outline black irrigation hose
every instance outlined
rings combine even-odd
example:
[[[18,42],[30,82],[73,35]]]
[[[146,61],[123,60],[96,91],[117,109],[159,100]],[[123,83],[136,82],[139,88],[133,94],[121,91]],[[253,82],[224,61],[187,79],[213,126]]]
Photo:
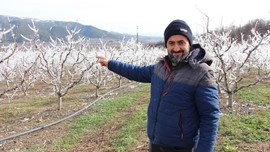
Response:
[[[109,94],[122,88],[130,85],[134,83],[135,82],[131,83],[121,86],[118,88],[112,90],[101,96],[83,108],[70,115],[52,123],[39,127],[26,131],[12,135],[8,137],[2,138],[0,138],[0,142],[1,142],[12,139],[16,137],[17,137],[38,131],[45,128],[58,124],[62,122],[79,114],[93,105],[98,101],[100,100]]]

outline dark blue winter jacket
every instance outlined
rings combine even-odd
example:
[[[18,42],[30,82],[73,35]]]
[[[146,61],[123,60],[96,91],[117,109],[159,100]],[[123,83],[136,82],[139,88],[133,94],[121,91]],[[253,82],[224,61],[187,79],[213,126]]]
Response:
[[[151,96],[148,109],[147,132],[151,143],[173,148],[188,148],[195,147],[195,151],[200,152],[213,152],[218,129],[219,113],[219,106],[217,86],[214,79],[212,70],[209,65],[213,62],[207,58],[206,51],[197,44],[192,46],[192,50],[186,62],[181,62],[175,67],[172,66],[168,57],[165,57],[156,64],[148,66],[136,66],[114,60],[109,60],[108,69],[131,80],[142,82],[147,82],[151,83]]]

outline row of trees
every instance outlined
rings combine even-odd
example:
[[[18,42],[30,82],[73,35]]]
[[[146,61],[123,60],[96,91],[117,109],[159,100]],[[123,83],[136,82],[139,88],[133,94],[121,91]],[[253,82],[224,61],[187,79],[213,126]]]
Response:
[[[51,39],[50,43],[45,43],[40,41],[37,29],[33,21],[29,28],[33,33],[33,37],[30,38],[23,35],[19,35],[26,41],[20,44],[15,41],[15,36],[12,32],[12,28],[11,28],[1,33],[6,34],[11,34],[14,38],[14,43],[8,44],[1,44],[1,52],[0,57],[1,61],[0,68],[0,82],[1,86],[0,91],[0,98],[7,98],[10,100],[15,96],[19,96],[20,94],[27,95],[27,91],[38,83],[43,83],[52,88],[53,93],[57,96],[58,102],[58,109],[62,109],[62,101],[64,96],[77,84],[90,84],[95,86],[96,90],[96,97],[98,97],[98,91],[100,87],[115,78],[119,80],[119,86],[121,83],[122,77],[114,75],[105,68],[100,66],[97,62],[96,57],[97,54],[106,56],[112,59],[117,59],[140,65],[146,64],[152,62],[156,57],[146,52],[141,44],[137,44],[134,40],[124,41],[119,41],[119,47],[112,46],[108,46],[106,42],[100,41],[100,46],[91,46],[89,42],[86,38],[78,36],[79,31],[81,30],[73,29],[74,30],[66,29],[68,35],[63,39]],[[163,52],[161,50],[154,55],[158,55]]]
[[[95,86],[96,90],[96,96],[98,96],[98,91],[101,86],[114,79],[117,79],[120,87],[121,83],[122,77],[111,73],[105,68],[97,64],[96,55],[104,55],[112,59],[116,59],[138,65],[147,65],[156,62],[156,59],[166,54],[165,48],[145,47],[134,40],[120,41],[118,46],[108,46],[106,42],[100,41],[100,46],[91,46],[88,40],[83,37],[77,36],[80,30],[74,29],[66,29],[68,35],[63,39],[51,39],[50,43],[45,43],[40,41],[37,28],[35,26],[34,21],[29,27],[33,33],[33,37],[30,38],[23,35],[20,35],[25,41],[19,44],[15,41],[15,36],[12,31],[15,26],[10,26],[9,30],[1,31],[2,35],[11,34],[14,39],[14,43],[6,44],[1,43],[0,58],[0,98],[7,98],[11,100],[14,96],[22,95],[27,95],[27,91],[31,88],[34,88],[36,83],[43,83],[51,87],[53,93],[58,97],[58,109],[62,109],[62,101],[64,96],[77,84],[90,84]],[[228,96],[228,106],[232,106],[234,94],[241,89],[255,85],[260,82],[269,77],[270,71],[268,64],[270,63],[269,49],[270,41],[270,32],[266,30],[265,34],[260,34],[254,26],[247,39],[242,35],[241,39],[231,38],[231,31],[223,32],[208,32],[195,38],[195,41],[202,44],[203,47],[211,53],[214,58],[213,68],[216,74],[216,79],[219,87],[220,93]]]
[[[230,32],[222,33],[214,32],[210,32],[205,35],[199,36],[198,35],[197,39],[214,57],[214,67],[216,79],[218,84],[220,93],[225,93],[228,98],[228,106],[232,108],[234,94],[240,90],[247,87],[251,87],[264,80],[270,77],[270,69],[269,65],[270,61],[270,53],[269,49],[270,39],[270,35],[269,31],[263,35],[257,32],[256,29],[252,29],[251,34],[248,39],[235,39],[230,36]]]

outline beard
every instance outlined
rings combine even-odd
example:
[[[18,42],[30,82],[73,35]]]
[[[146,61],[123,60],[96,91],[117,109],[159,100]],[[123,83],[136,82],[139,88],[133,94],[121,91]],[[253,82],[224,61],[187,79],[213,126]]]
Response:
[[[185,52],[181,52],[183,53],[179,56],[174,56],[173,53],[168,53],[168,56],[170,60],[172,62],[172,66],[173,64],[174,66],[178,64],[179,62],[183,62],[187,60],[186,59],[188,55],[188,53],[184,51]]]

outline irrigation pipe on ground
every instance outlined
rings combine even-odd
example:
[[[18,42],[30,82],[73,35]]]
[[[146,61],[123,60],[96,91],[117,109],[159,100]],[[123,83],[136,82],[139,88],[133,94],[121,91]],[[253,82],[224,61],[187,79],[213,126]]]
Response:
[[[134,82],[127,84],[119,87],[119,88],[114,89],[106,93],[98,98],[92,102],[90,103],[86,106],[72,114],[68,115],[68,116],[61,119],[52,123],[39,127],[37,127],[33,129],[19,133],[12,135],[8,137],[2,138],[0,138],[0,142],[1,142],[12,139],[16,137],[17,137],[31,133],[44,129],[49,127],[60,123],[77,115],[81,113],[92,106],[93,105],[98,101],[100,100],[109,94],[122,88],[130,85],[134,84]]]

